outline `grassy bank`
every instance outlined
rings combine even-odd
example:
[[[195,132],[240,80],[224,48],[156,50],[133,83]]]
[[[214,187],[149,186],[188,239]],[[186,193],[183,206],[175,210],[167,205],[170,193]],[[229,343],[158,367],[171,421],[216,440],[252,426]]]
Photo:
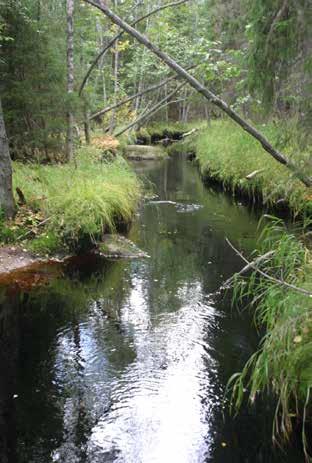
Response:
[[[123,159],[117,156],[114,160],[108,162],[102,159],[101,150],[92,147],[80,149],[77,155],[77,167],[72,163],[61,165],[42,165],[14,163],[13,168],[14,191],[17,187],[22,191],[26,201],[26,205],[21,207],[14,222],[3,225],[0,238],[3,243],[22,243],[26,247],[37,252],[51,253],[68,248],[75,249],[81,246],[88,246],[101,237],[102,233],[115,231],[119,226],[130,222],[136,208],[140,195],[141,186],[136,176]]]
[[[267,154],[258,142],[230,121],[218,120],[212,122],[209,128],[202,130],[197,138],[195,148],[201,172],[204,177],[218,182],[227,190],[233,193],[241,193],[253,200],[258,200],[270,207],[282,205],[289,207],[294,215],[305,212],[312,214],[312,194],[297,180],[287,168],[280,164]],[[261,130],[276,147],[281,149],[299,165],[304,165],[312,170],[309,160],[309,153],[300,152],[300,148],[290,141],[276,125],[271,124],[260,128]],[[260,171],[249,181],[246,176],[256,171]]]
[[[287,440],[291,434],[294,426],[300,424],[306,457],[309,449],[306,427],[311,418],[312,406],[311,390],[312,386],[312,297],[300,291],[302,289],[312,294],[312,256],[304,244],[298,237],[287,232],[282,222],[275,220],[274,224],[265,229],[260,239],[257,254],[263,254],[269,250],[274,251],[273,258],[261,266],[261,270],[284,283],[279,283],[255,272],[247,279],[238,279],[235,284],[234,301],[238,302],[247,296],[252,298],[255,309],[255,321],[259,328],[265,327],[266,333],[262,340],[258,351],[250,358],[242,372],[234,376],[230,382],[233,387],[233,406],[236,411],[241,405],[247,389],[250,402],[254,402],[259,393],[273,392],[277,398],[277,405],[273,431],[274,439]],[[286,286],[285,282],[300,288],[296,290]]]

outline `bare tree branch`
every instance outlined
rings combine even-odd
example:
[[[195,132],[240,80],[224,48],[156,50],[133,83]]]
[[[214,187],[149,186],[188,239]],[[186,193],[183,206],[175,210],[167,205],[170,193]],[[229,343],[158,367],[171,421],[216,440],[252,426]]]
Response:
[[[92,71],[97,64],[101,58],[114,44],[124,33],[124,31],[121,31],[112,38],[96,57],[90,66],[83,80],[79,89],[79,96],[82,92]],[[174,7],[187,2],[191,0],[179,0],[174,2],[163,5],[159,7],[139,18],[134,21],[131,25],[134,26],[140,22],[157,13],[165,9],[170,7]]]

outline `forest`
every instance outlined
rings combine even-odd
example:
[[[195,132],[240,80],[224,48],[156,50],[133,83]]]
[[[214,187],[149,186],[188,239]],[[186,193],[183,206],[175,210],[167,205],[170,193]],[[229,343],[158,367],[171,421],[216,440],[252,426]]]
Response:
[[[0,463],[96,462],[162,463],[310,462],[312,458],[312,0],[0,0]]]

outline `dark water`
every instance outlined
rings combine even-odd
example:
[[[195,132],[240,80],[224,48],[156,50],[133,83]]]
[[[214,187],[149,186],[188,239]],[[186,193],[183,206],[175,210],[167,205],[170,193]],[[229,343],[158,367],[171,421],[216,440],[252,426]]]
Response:
[[[225,242],[226,235],[244,251],[252,250],[257,232],[257,218],[243,206],[203,186],[195,168],[185,161],[172,160],[162,164],[152,164],[140,169],[155,185],[159,197],[145,203],[132,226],[130,238],[150,255],[150,259],[101,263],[91,258],[66,268],[62,277],[57,278],[46,287],[22,293],[12,288],[2,291],[0,320],[0,461],[24,463],[73,462],[164,463],[190,463],[297,462],[303,459],[293,450],[287,448],[287,454],[273,450],[271,440],[272,408],[267,399],[253,408],[245,407],[236,419],[230,418],[223,407],[224,390],[227,379],[242,367],[243,363],[256,348],[258,340],[248,312],[232,309],[228,296],[211,296],[221,283],[243,265]]]

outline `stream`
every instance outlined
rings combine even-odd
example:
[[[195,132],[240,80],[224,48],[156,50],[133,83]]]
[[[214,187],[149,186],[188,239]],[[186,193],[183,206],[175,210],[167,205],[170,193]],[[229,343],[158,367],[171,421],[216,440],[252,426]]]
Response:
[[[259,338],[252,321],[252,312],[232,307],[230,294],[213,295],[223,282],[244,265],[225,241],[225,236],[246,253],[254,249],[259,216],[238,201],[203,185],[195,166],[183,158],[136,165],[137,170],[154,189],[158,197],[146,200],[138,212],[128,237],[151,257],[135,260],[104,261],[88,256],[66,266],[62,273],[39,287],[22,291],[15,288],[4,288],[0,294],[0,463],[99,463],[105,462],[128,463],[190,463],[299,462],[303,459],[295,447],[288,448],[286,453],[272,445],[271,431],[274,402],[267,398],[252,407],[245,406],[236,418],[229,416],[224,400],[225,385],[230,376],[241,369],[244,363],[257,348]]]

